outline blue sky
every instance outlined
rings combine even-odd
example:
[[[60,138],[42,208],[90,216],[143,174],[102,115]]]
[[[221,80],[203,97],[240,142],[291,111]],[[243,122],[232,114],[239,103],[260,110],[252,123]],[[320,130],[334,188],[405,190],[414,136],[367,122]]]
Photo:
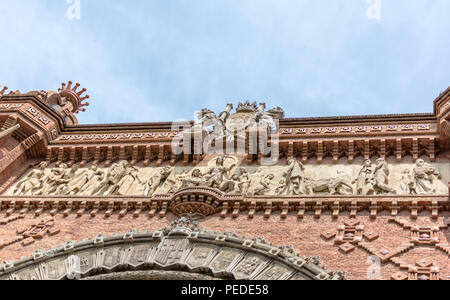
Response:
[[[363,0],[81,0],[80,20],[68,18],[66,12],[70,5],[66,0],[0,0],[0,34],[2,38],[0,50],[0,84],[23,91],[58,88],[63,81],[72,80],[87,88],[92,99],[88,111],[78,116],[82,124],[165,121],[194,118],[194,111],[206,107],[218,112],[224,109],[226,103],[247,100],[266,102],[268,107],[282,106],[287,112],[287,117],[302,117],[371,114],[432,112],[432,101],[450,84],[450,0],[381,0],[381,20],[368,19],[367,9],[372,5]]]

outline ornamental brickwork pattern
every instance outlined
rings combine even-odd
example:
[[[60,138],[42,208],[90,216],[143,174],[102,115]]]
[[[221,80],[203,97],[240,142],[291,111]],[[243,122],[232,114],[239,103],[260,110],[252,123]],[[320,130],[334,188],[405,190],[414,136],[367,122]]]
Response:
[[[81,268],[78,275],[85,278],[115,277],[118,271],[126,271],[128,277],[139,276],[156,279],[163,271],[169,277],[240,279],[345,279],[436,280],[450,279],[450,220],[450,87],[434,101],[434,112],[426,114],[287,119],[280,107],[267,110],[264,103],[240,102],[235,110],[233,104],[227,104],[225,110],[217,114],[208,109],[201,110],[196,120],[180,124],[164,123],[93,125],[79,125],[76,116],[88,106],[85,90],[69,81],[56,91],[7,92],[7,87],[0,88],[0,262],[0,278],[5,279],[55,279],[70,278],[71,254],[76,254]],[[255,129],[255,124],[264,125],[265,130]],[[208,145],[219,152],[208,153]]]

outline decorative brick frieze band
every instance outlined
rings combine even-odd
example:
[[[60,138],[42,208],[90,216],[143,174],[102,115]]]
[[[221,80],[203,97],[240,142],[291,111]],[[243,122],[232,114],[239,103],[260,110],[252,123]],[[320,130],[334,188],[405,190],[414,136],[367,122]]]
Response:
[[[66,216],[71,213],[97,215],[101,214],[107,217],[119,211],[121,215],[132,214],[136,217],[143,216],[155,216],[164,217],[168,210],[177,215],[197,214],[203,216],[218,214],[222,217],[230,216],[236,218],[241,215],[246,215],[251,219],[257,211],[264,211],[266,219],[275,214],[280,214],[281,218],[285,218],[288,212],[297,212],[300,219],[307,213],[314,214],[318,219],[323,214],[331,214],[335,219],[343,215],[353,217],[367,213],[374,219],[383,211],[395,216],[402,212],[407,212],[413,220],[421,213],[428,212],[433,219],[437,218],[441,212],[450,210],[450,201],[448,196],[373,196],[369,198],[363,196],[357,197],[330,196],[324,197],[317,196],[309,197],[245,197],[241,195],[225,195],[219,191],[203,188],[201,189],[189,189],[183,190],[173,195],[159,195],[152,197],[122,197],[118,196],[100,197],[89,197],[21,196],[0,196],[1,209],[0,214],[5,210],[8,216],[14,211],[22,213],[34,213],[37,217],[47,210],[51,215],[62,214]]]

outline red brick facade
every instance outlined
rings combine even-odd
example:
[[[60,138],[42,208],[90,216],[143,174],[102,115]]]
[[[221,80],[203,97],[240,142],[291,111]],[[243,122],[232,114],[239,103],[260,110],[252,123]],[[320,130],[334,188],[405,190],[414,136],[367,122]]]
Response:
[[[181,214],[192,212],[193,207],[207,216],[199,221],[201,227],[219,232],[234,232],[247,237],[264,237],[274,245],[292,245],[300,255],[321,257],[324,265],[328,269],[346,271],[348,279],[450,279],[450,204],[449,193],[432,195],[276,196],[253,196],[229,195],[209,189],[192,189],[172,195],[109,197],[12,196],[6,192],[26,173],[43,161],[53,165],[61,164],[85,166],[97,164],[107,167],[117,161],[128,161],[131,166],[203,166],[210,157],[193,154],[173,154],[170,142],[183,133],[171,131],[171,123],[95,125],[77,125],[75,114],[83,110],[86,98],[70,84],[55,92],[8,93],[3,90],[0,97],[0,201],[0,261],[13,261],[33,254],[36,250],[49,249],[69,241],[92,239],[100,234],[124,233],[134,229],[141,231],[165,228]],[[291,158],[316,165],[344,163],[350,164],[374,157],[383,158],[393,163],[412,163],[421,158],[428,162],[442,164],[448,168],[450,139],[450,89],[446,89],[434,102],[434,113],[428,114],[297,119],[280,119],[279,159],[281,165]],[[241,166],[257,165],[263,154],[239,156]]]

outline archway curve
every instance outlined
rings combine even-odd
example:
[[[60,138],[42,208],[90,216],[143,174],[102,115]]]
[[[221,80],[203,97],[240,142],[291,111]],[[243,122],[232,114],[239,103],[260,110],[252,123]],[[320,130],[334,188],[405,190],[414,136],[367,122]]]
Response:
[[[147,270],[142,271],[131,271],[117,272],[105,274],[95,275],[87,277],[82,280],[102,280],[149,280],[147,281],[156,280],[206,280],[210,281],[215,280],[221,280],[223,279],[214,277],[204,274],[181,271]]]
[[[198,227],[197,223],[183,217],[171,224],[171,228],[167,228],[153,232],[128,232],[123,235],[99,236],[94,239],[77,243],[69,242],[59,247],[53,248],[49,251],[39,251],[34,253],[32,257],[15,262],[4,262],[0,264],[0,280],[27,280],[31,279],[44,280],[87,279],[122,279],[141,277],[151,279],[160,276],[164,277],[200,279],[262,280],[338,280],[345,279],[345,273],[328,271],[323,268],[319,257],[301,257],[290,247],[273,246],[262,238],[246,239],[234,233],[222,233],[208,232]]]

